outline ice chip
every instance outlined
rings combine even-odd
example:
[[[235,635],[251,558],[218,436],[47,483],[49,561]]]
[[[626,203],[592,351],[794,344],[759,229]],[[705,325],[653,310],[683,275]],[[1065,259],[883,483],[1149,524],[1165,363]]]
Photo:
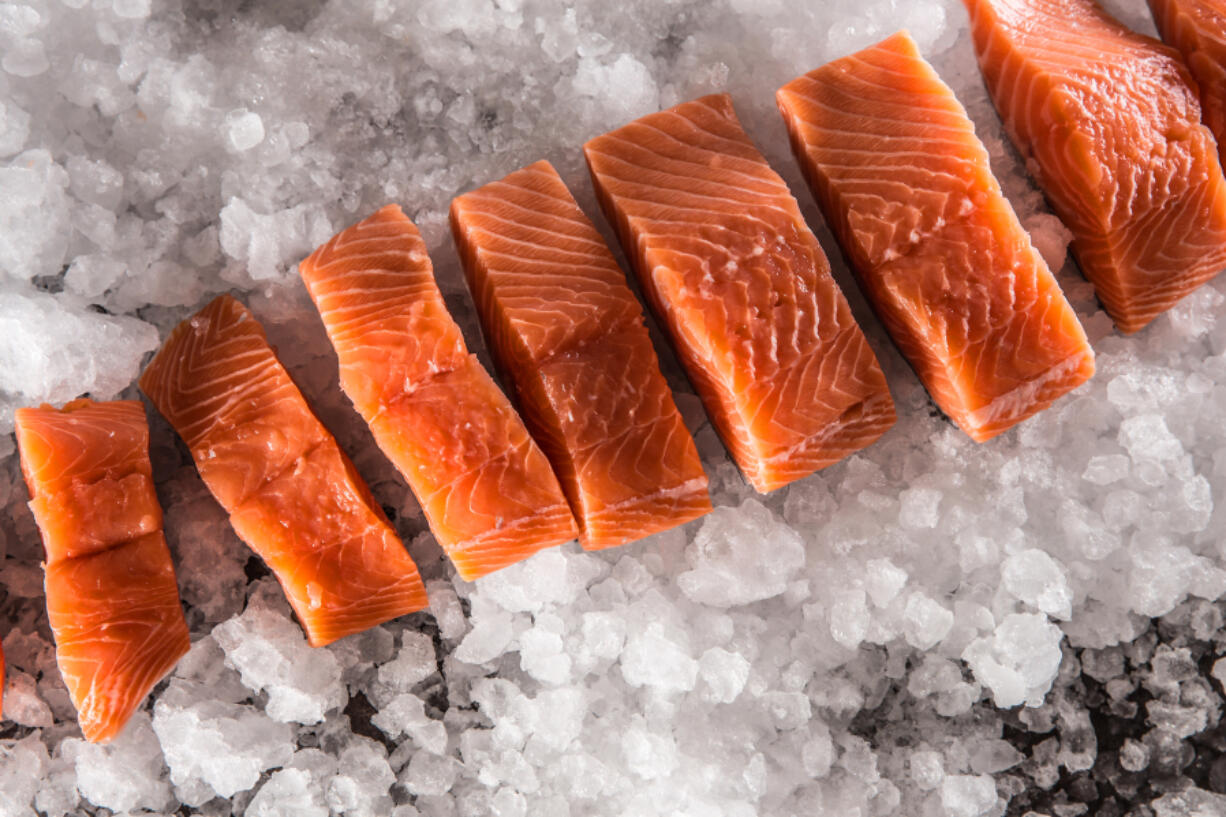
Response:
[[[117,16],[126,19],[142,19],[150,16],[151,6],[151,0],[113,0],[113,4],[112,8]]]
[[[266,214],[257,212],[242,198],[236,196],[230,199],[220,213],[220,242],[223,252],[229,257],[245,264],[246,278],[252,282],[283,280],[288,277],[289,268],[330,237],[334,229],[321,206],[314,204],[289,207]],[[238,283],[246,282],[235,278]]]
[[[227,664],[240,672],[244,684],[254,691],[264,691],[269,695],[266,710],[269,716],[278,721],[312,724],[322,721],[327,713],[344,706],[348,699],[337,658],[329,651],[311,649],[299,626],[280,611],[253,598],[244,613],[215,627],[212,635],[225,652]]]
[[[265,129],[261,117],[256,113],[243,108],[230,111],[226,116],[224,124],[225,133],[228,149],[238,153],[244,152],[253,148],[265,140]]]
[[[939,517],[939,505],[943,495],[941,491],[928,488],[904,489],[900,494],[899,523],[904,529],[913,530],[930,529],[936,527]]]
[[[17,155],[6,165],[0,163],[0,282],[5,276],[25,280],[58,273],[65,258],[70,219],[69,199],[65,192],[69,184],[69,174],[44,149],[33,149]],[[22,297],[14,292],[4,293],[7,298]]]
[[[103,315],[94,312],[73,310],[53,297],[40,294],[25,295],[0,290],[0,335],[7,341],[0,345],[0,434],[12,430],[12,399],[26,405],[44,402],[61,404],[86,392],[98,399],[111,399],[133,381],[145,354],[158,346],[158,332],[152,325],[134,318]],[[4,240],[0,231],[0,255]]]
[[[6,675],[3,693],[3,717],[21,726],[34,727],[47,727],[52,725],[53,715],[49,706],[39,695],[35,678],[24,672],[10,670]]]
[[[402,691],[407,691],[436,672],[437,668],[435,650],[432,638],[427,633],[406,631],[402,634],[401,647],[393,660],[380,666],[378,670],[378,680],[384,685]]]
[[[427,716],[424,703],[419,697],[407,692],[396,695],[390,702],[383,705],[372,717],[372,723],[390,737],[395,738],[406,734],[420,747],[435,754],[443,754],[447,746],[447,733],[444,724]]]
[[[875,606],[883,609],[895,598],[905,585],[908,577],[907,572],[898,567],[888,558],[869,559],[865,564],[866,572],[865,583],[865,590]]]
[[[419,752],[413,756],[399,780],[408,791],[418,796],[443,795],[449,791],[458,773],[458,764],[453,758],[424,752]]]
[[[1121,424],[1118,439],[1121,446],[1127,450],[1133,461],[1152,460],[1163,461],[1175,459],[1185,452],[1178,438],[1171,433],[1163,417],[1155,414],[1144,414],[1125,419]]]
[[[719,703],[731,703],[740,695],[748,679],[750,671],[750,663],[742,656],[719,647],[712,647],[705,651],[699,659],[699,673],[709,691],[711,699]]]
[[[387,760],[387,753],[382,745],[368,738],[355,735],[341,752],[337,764],[336,774],[327,782],[326,799],[333,812],[351,817],[378,817],[389,812],[393,801],[388,793],[396,778]]]
[[[941,781],[941,801],[950,817],[982,817],[990,812],[997,802],[996,786],[990,775],[949,775]]]
[[[328,817],[330,812],[317,781],[305,770],[294,768],[287,768],[275,771],[260,788],[247,807],[244,813],[245,817]]]
[[[262,772],[289,763],[294,751],[291,726],[275,721],[254,707],[217,701],[209,688],[175,678],[154,705],[153,726],[176,789],[198,791],[203,799],[193,805],[200,805],[215,795],[227,798],[256,786]]]
[[[21,38],[9,43],[0,62],[0,68],[14,76],[22,78],[34,77],[46,72],[50,65],[42,40],[33,38]]]
[[[645,686],[668,692],[685,692],[693,689],[698,676],[699,664],[688,652],[688,645],[672,640],[660,625],[652,623],[644,632],[630,636],[620,659],[622,677],[633,687]]]
[[[162,751],[146,711],[137,711],[117,738],[108,744],[93,744],[75,739],[66,740],[63,748],[64,756],[75,763],[77,787],[82,797],[92,803],[120,813],[137,809],[162,810],[171,800],[171,790],[167,780]]]
[[[802,541],[795,531],[783,523],[758,500],[749,498],[739,508],[719,507],[707,516],[686,553],[690,569],[677,577],[677,584],[685,595],[695,601],[717,607],[734,607],[780,595],[805,563],[805,549]]]
[[[474,623],[472,628],[460,643],[453,654],[456,659],[472,664],[482,664],[492,660],[503,653],[513,638],[512,619],[510,614],[500,612],[482,617]]]
[[[1018,613],[1005,616],[992,635],[975,639],[964,651],[962,656],[974,673],[976,680],[990,689],[997,707],[1011,707],[1022,703],[1038,706],[1055,678],[1062,658],[1060,644],[1064,634],[1042,614]]]
[[[831,634],[836,641],[848,649],[856,649],[866,636],[870,622],[870,618],[866,600],[866,595],[863,589],[854,587],[834,591],[829,614],[829,623]]]
[[[904,610],[904,631],[907,642],[918,649],[930,649],[946,637],[952,629],[954,621],[953,613],[934,599],[919,591],[915,591],[908,596]]]
[[[911,753],[908,760],[910,777],[917,787],[923,790],[931,790],[941,785],[945,777],[942,758],[940,753],[929,749],[920,749]]]
[[[0,814],[25,816],[31,814],[29,807],[40,787],[40,782],[50,763],[50,759],[38,733],[33,733],[19,740],[0,742]]]
[[[12,102],[0,102],[0,159],[11,156],[23,149],[29,136],[30,124],[30,115],[25,111]]]
[[[1070,619],[1072,612],[1072,593],[1063,567],[1044,551],[1029,548],[1010,555],[1002,566],[1002,582],[1006,590],[1027,605],[1061,620]]]

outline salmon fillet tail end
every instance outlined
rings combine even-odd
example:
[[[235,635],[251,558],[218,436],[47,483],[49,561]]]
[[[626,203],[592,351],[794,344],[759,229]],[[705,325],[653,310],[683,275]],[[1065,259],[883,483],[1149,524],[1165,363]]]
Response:
[[[1214,135],[1202,122],[1202,109],[1196,81],[1176,49],[1126,28],[1093,0],[963,0],[970,17],[973,44],[987,88],[1011,138],[1055,212],[1073,234],[1072,254],[1122,334],[1137,332],[1226,267],[1226,184]],[[1164,22],[1166,15],[1156,15],[1170,37],[1178,37]],[[1179,2],[1185,9],[1198,4]]]
[[[1079,320],[991,174],[989,158],[966,112],[905,31],[812,71],[781,87],[776,96],[797,161],[874,309],[940,409],[978,443],[986,441],[1041,410],[1094,374],[1094,356]]]
[[[107,743],[119,734],[155,684],[170,671],[191,646],[169,550],[162,531],[162,513],[154,490],[148,450],[148,426],[143,406],[137,401],[98,402],[80,398],[59,409],[46,405],[19,409],[14,417],[22,468],[31,497],[30,505],[45,545],[45,589],[49,622],[56,646],[56,659],[86,740]]]
[[[766,493],[817,471],[876,441],[895,421],[894,407],[882,370],[830,272],[829,263],[792,194],[745,133],[726,93],[699,98],[645,117],[586,142],[584,152],[602,210],[614,228],[656,316],[664,326],[716,430],[748,481],[760,492]]]

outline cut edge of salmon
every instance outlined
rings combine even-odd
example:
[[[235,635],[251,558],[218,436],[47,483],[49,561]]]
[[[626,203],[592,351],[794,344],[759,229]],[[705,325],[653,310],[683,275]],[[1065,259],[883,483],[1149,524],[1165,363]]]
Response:
[[[961,0],[970,18],[972,43],[991,98],[1016,148],[1026,157],[1032,174],[1051,206],[1075,235],[1070,247],[1080,269],[1093,286],[1100,303],[1122,335],[1133,335],[1226,268],[1226,241],[1215,241],[1221,248],[1216,262],[1201,262],[1193,272],[1175,276],[1167,275],[1158,288],[1152,282],[1125,278],[1119,259],[1127,259],[1126,268],[1139,269],[1129,252],[1136,234],[1113,239],[1111,213],[1093,210],[1094,228],[1079,229],[1072,214],[1084,214],[1086,201],[1102,201],[1102,194],[1096,188],[1101,170],[1093,156],[1094,149],[1078,131],[1060,155],[1076,158],[1081,173],[1061,175],[1062,184],[1081,188],[1080,201],[1065,201],[1073,195],[1051,187],[1055,184],[1039,163],[1034,139],[1027,139],[1030,125],[1019,121],[1012,98],[999,98],[986,66],[988,54],[994,47],[1016,52],[1016,45],[1003,33],[995,0]],[[1144,48],[1167,61],[1170,71],[1181,81],[1197,114],[1190,130],[1202,130],[1212,143],[1205,153],[1211,166],[1205,183],[1212,187],[1210,206],[1201,208],[1216,214],[1216,233],[1226,233],[1226,181],[1223,177],[1218,144],[1202,120],[1197,86],[1177,49],[1163,42],[1127,27],[1094,0],[1065,3],[1064,17],[1079,11],[1107,29],[1124,44]],[[1065,119],[1085,107],[1083,101],[1055,86],[1052,71],[1036,69],[1035,82],[1044,83],[1042,94],[1027,88],[1026,97],[1054,97],[1053,105]],[[1186,234],[1188,230],[1174,230],[1165,223],[1147,229],[1148,234]],[[1021,72],[1016,65],[1006,72],[1014,86]],[[1049,132],[1053,125],[1044,121],[1040,133]],[[1071,23],[1062,18],[1060,26],[1073,30]],[[1066,131],[1072,130],[1069,124],[1060,125]],[[1026,57],[1014,56],[1015,64]]]
[[[416,461],[411,451],[403,450],[403,438],[413,436],[397,418],[412,410],[421,394],[443,386],[445,381],[471,375],[489,379],[489,386],[522,427],[523,423],[507,396],[473,354],[468,351],[458,327],[444,303],[428,252],[416,226],[396,203],[381,206],[374,214],[339,231],[316,249],[300,265],[300,273],[344,369],[345,363],[335,335],[330,309],[325,311],[318,296],[325,281],[320,271],[345,256],[337,248],[342,238],[370,223],[394,223],[420,246],[423,284],[429,297],[443,306],[435,321],[445,321],[458,336],[462,352],[451,365],[433,367],[429,375],[393,394],[382,394],[368,405],[353,404],[370,429],[378,447],[404,477],[418,501],[436,539],[463,578],[476,577],[518,562],[539,550],[575,539],[579,530],[555,473],[525,428],[523,434],[544,463],[558,504],[536,508],[532,514],[519,517],[509,524],[489,529],[477,536],[454,541],[450,535],[456,525],[446,523],[434,505],[439,489],[429,492],[413,472],[425,463]],[[522,541],[506,542],[505,531],[522,531]],[[505,452],[486,460],[486,466],[504,456]],[[465,476],[457,473],[448,485]],[[531,468],[530,456],[523,465]],[[337,277],[347,274],[342,268]]]
[[[728,93],[714,93],[685,102],[671,108],[641,117],[613,130],[589,139],[583,146],[584,156],[602,212],[616,233],[646,297],[657,317],[668,330],[673,346],[722,441],[748,481],[760,493],[767,493],[810,475],[872,444],[894,425],[896,416],[893,400],[876,356],[846,303],[846,298],[832,277],[821,245],[804,219],[794,196],[740,126]],[[826,265],[825,272],[871,360],[871,377],[879,382],[877,391],[844,408],[841,416],[859,412],[859,417],[845,423],[835,421],[818,434],[754,463],[742,461],[748,446],[732,429],[721,410],[728,401],[720,397],[721,386],[712,387],[713,377],[691,349],[681,342],[670,318],[672,312],[636,250],[639,244],[635,225],[644,218],[625,214],[615,204],[614,195],[602,181],[596,164],[601,144],[620,132],[655,117],[695,104],[721,112],[737,125],[744,142],[735,143],[742,153],[737,159],[759,162],[767,168],[786,192],[797,224],[810,235],[817,254]],[[795,451],[810,451],[807,461],[775,474],[769,474],[769,467]],[[855,437],[846,445],[827,445],[830,435],[845,428],[853,429]],[[873,410],[868,422],[863,415],[865,406]]]
[[[684,426],[669,388],[660,373],[658,359],[646,329],[641,305],[625,281],[625,274],[595,227],[587,217],[552,164],[544,158],[478,188],[454,197],[449,208],[449,219],[467,282],[477,304],[485,336],[498,335],[489,345],[501,370],[513,384],[525,422],[553,465],[579,528],[579,543],[584,549],[595,550],[624,545],[686,523],[711,511],[708,482],[689,431]],[[659,382],[668,399],[664,413],[653,422],[673,422],[689,441],[689,454],[697,471],[684,480],[660,486],[653,492],[596,508],[587,507],[591,494],[574,466],[576,453],[563,437],[564,424],[542,381],[546,369],[565,356],[586,355],[605,338],[624,332],[643,339]],[[495,197],[502,188],[548,200],[569,211],[575,223],[588,228],[595,256],[590,263],[603,265],[615,279],[628,306],[620,310],[595,334],[585,333],[555,345],[548,354],[535,354],[514,327],[515,320],[490,279],[485,258],[493,253],[470,235],[470,231],[489,231],[470,220],[486,214],[473,200]],[[552,191],[531,189],[511,181],[527,173],[542,176]]]
[[[164,416],[174,388],[174,371],[169,355],[181,350],[177,344],[186,343],[187,333],[197,334],[206,322],[220,318],[215,314],[226,309],[236,314],[236,323],[253,325],[262,344],[259,352],[268,354],[276,370],[275,374],[288,384],[289,398],[302,413],[303,421],[313,428],[312,442],[288,464],[272,472],[265,471],[261,482],[228,504],[221,501],[206,479],[206,485],[231,519],[264,490],[292,472],[305,458],[322,449],[334,450],[342,464],[342,475],[360,503],[398,547],[403,559],[397,559],[403,572],[400,580],[389,587],[407,586],[395,595],[396,602],[370,597],[362,609],[372,611],[359,626],[324,622],[311,615],[312,601],[309,588],[291,592],[287,587],[287,576],[276,575],[311,645],[322,646],[344,636],[365,630],[384,622],[428,607],[425,587],[415,563],[366,484],[334,437],[321,422],[269,342],[262,326],[246,306],[226,293],[214,299],[196,314],[179,324],[145,369],[139,380],[140,387]],[[195,447],[189,444],[193,459],[198,469],[207,464]],[[245,543],[264,562],[263,548],[244,539]],[[346,620],[359,616],[359,612],[346,611],[341,617]]]
[[[15,412],[18,445],[31,502],[48,555],[44,563],[46,599],[58,664],[85,739],[102,744],[117,736],[152,689],[190,649],[190,637],[182,610],[172,557],[162,530],[161,507],[154,492],[148,450],[148,427],[144,407],[139,401],[99,401],[81,397],[60,408],[47,404]],[[144,504],[157,510],[134,531],[123,530],[79,552],[58,548],[55,535],[44,525],[55,520],[47,513],[78,510],[76,522],[89,523],[88,510],[74,507],[98,491],[116,500],[115,492],[139,494]],[[112,449],[129,445],[137,447],[130,454],[117,451],[101,455],[107,469],[85,474],[86,482],[75,479],[70,468],[54,475],[55,489],[41,483],[33,460],[51,461],[57,452],[53,434],[69,437],[67,428],[57,428],[67,417],[100,414],[99,423],[126,423],[130,439],[119,436],[125,430],[113,428],[105,439]],[[138,644],[107,650],[107,644],[143,635]],[[73,436],[82,445],[78,455],[89,451],[88,440]],[[137,664],[131,660],[134,647],[144,651],[135,654],[145,662]],[[121,503],[116,510],[121,516],[131,508]],[[70,578],[84,575],[86,580],[75,586]],[[129,602],[121,607],[106,607],[114,601]],[[124,587],[135,579],[139,587]],[[94,489],[81,497],[81,488]],[[72,609],[62,615],[61,604]],[[118,576],[120,585],[108,582]]]
[[[905,29],[850,56],[836,59],[783,85],[775,96],[788,130],[793,153],[804,172],[804,176],[850,259],[869,301],[941,410],[976,442],[985,442],[1051,405],[1057,398],[1083,384],[1095,372],[1094,355],[1080,323],[1043,258],[1038,254],[991,171],[988,153],[976,135],[968,115],[950,88],[923,57],[916,42]],[[964,120],[969,159],[978,159],[968,180],[979,186],[972,191],[990,196],[980,209],[966,213],[957,223],[966,223],[981,212],[991,227],[1026,238],[1022,255],[1034,270],[1039,285],[1056,296],[1061,310],[1054,320],[1070,333],[1070,345],[1080,348],[1006,392],[997,395],[985,405],[969,408],[979,401],[968,390],[973,383],[948,377],[947,361],[928,347],[910,324],[882,311],[878,298],[890,299],[867,279],[878,271],[902,264],[924,242],[914,241],[901,255],[874,263],[863,246],[848,247],[850,205],[843,203],[839,184],[827,178],[816,158],[811,154],[805,131],[813,127],[801,112],[806,105],[815,104],[806,90],[833,75],[835,82],[853,69],[844,66],[867,52],[887,51],[911,62],[918,78],[942,94],[949,107],[947,113]],[[944,234],[951,226],[940,219],[933,238]],[[872,272],[861,271],[860,266],[871,266]],[[853,187],[863,180],[853,176]],[[962,404],[950,402],[956,394]]]

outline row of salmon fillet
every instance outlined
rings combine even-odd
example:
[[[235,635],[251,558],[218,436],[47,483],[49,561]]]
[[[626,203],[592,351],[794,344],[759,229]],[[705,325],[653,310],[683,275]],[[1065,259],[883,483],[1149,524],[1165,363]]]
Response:
[[[433,533],[466,580],[576,537],[589,549],[622,544],[699,517],[712,507],[699,457],[660,371],[640,306],[609,249],[548,162],[539,162],[452,201],[451,225],[488,343],[519,410],[479,363],[446,310],[420,233],[397,206],[391,204],[322,245],[298,267],[340,360],[340,384],[419,500]],[[965,111],[904,32],[785,84],[776,97],[805,175],[878,316],[945,414],[977,441],[989,440],[1091,377],[1095,359],[1078,319],[1002,193]],[[645,117],[586,143],[584,151],[600,201],[653,308],[730,453],[754,487],[766,493],[872,444],[896,419],[885,378],[793,196],[741,129],[728,96],[716,94]],[[1090,0],[966,0],[983,75],[1013,138],[1074,238],[1075,256],[1120,330],[1133,333],[1226,265],[1226,188],[1213,135],[1202,125],[1196,85],[1176,51],[1124,29]],[[140,379],[140,387],[186,442],[203,479],[239,534],[275,573],[312,643],[319,646],[428,604],[417,569],[351,462],[311,411],[246,307],[224,295],[175,329]],[[46,594],[58,659],[87,739],[108,740],[189,646],[147,452],[149,431],[139,402],[80,402],[17,412],[18,444],[46,554]],[[1152,0],[1163,32],[1183,50],[1199,80],[1209,125],[1226,127],[1226,16],[1219,2]]]

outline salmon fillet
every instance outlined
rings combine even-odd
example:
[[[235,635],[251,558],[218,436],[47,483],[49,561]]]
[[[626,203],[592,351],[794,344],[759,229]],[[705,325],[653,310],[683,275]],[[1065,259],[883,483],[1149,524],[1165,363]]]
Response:
[[[1226,141],[1226,4],[1221,0],[1147,0],[1162,39],[1180,52],[1198,85],[1203,121],[1213,133],[1218,144],[1219,162],[1226,156],[1222,146]]]
[[[155,494],[148,451],[148,428],[143,406],[137,401],[96,402],[81,398],[58,409],[48,406],[18,409],[15,419],[22,468],[45,549],[45,586],[50,626],[55,640],[57,662],[87,740],[104,743],[117,736],[154,685],[170,671],[191,646],[169,551],[162,532],[162,511]]]
[[[269,345],[262,327],[241,303],[224,294],[176,328],[140,378],[141,388],[184,439],[208,488],[229,514],[236,532],[268,565],[280,583],[313,646],[320,646],[427,606],[426,592],[416,567],[365,484],[329,432],[319,422]]]
[[[1136,332],[1226,266],[1226,189],[1213,137],[1202,124],[1194,83],[1175,50],[1123,27],[1091,0],[963,0],[971,16],[974,45],[987,86],[1013,140],[1057,214],[1074,235],[1073,254],[1121,332]]]
[[[541,161],[451,201],[451,227],[494,359],[511,383],[528,426],[553,465],[580,526],[580,542],[588,550],[620,545],[695,519],[711,510],[706,479],[695,446],[660,371],[639,304],[608,248],[550,163]]]
[[[776,95],[798,162],[874,308],[940,408],[977,442],[985,441],[1041,410],[1094,374],[1094,356],[1082,327],[1045,262],[1035,250],[991,172],[989,158],[961,104],[923,57],[908,33],[899,33],[879,44],[830,63],[783,86]]]
[[[525,558],[538,550],[573,539],[579,532],[555,474],[513,407],[474,355],[469,354],[459,329],[445,308],[421,234],[396,205],[389,205],[333,237],[298,266],[340,361],[340,383],[372,430],[377,444],[404,476],[422,506],[433,533],[464,579],[471,580]]]
[[[707,96],[642,118],[586,143],[583,150],[604,212],[614,227],[653,308],[666,329],[715,427],[749,482],[760,492],[768,492],[821,469],[874,442],[893,424],[896,415],[883,373],[830,272],[828,262],[782,178],[773,171],[740,126],[728,95]]]

